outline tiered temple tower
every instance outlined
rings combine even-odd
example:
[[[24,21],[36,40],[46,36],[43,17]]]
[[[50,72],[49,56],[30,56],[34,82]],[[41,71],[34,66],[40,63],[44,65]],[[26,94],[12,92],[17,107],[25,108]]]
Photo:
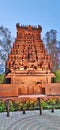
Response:
[[[18,23],[17,25],[16,23],[17,35],[14,45],[13,43],[13,49],[12,47],[11,52],[8,56],[8,59],[6,63],[6,83],[8,84],[12,84],[13,88],[14,86],[17,92],[17,95],[26,94],[43,94],[47,93],[45,92],[45,88],[47,83],[51,83],[52,76],[53,77],[55,76],[51,73],[52,65],[50,58],[50,56],[49,56],[41,38],[41,34],[42,28],[39,24],[38,27],[29,25],[30,26],[24,26],[23,24],[23,26]]]

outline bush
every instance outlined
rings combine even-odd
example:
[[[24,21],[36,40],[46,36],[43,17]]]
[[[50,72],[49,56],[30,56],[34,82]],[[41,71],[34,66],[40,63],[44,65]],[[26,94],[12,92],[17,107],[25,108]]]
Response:
[[[56,71],[55,72],[55,77],[56,75],[55,81],[56,83],[60,83],[60,71],[58,70]]]
[[[56,105],[55,108],[56,109],[60,109],[60,105]]]
[[[20,100],[16,100],[16,102],[15,100],[13,104],[15,111],[19,111],[22,110],[23,106],[23,104]]]
[[[50,105],[51,106],[56,104],[56,100],[51,98],[51,100],[50,98],[47,102],[49,106]]]
[[[60,98],[56,100],[56,105],[60,105]]]
[[[19,111],[24,109],[25,110],[38,110],[39,108],[37,100],[29,99],[31,100],[28,100],[24,102],[19,100],[15,100],[15,101],[10,100],[10,111]],[[50,99],[46,101],[45,102],[42,98],[41,103],[43,109],[51,109],[53,107],[56,109],[60,109],[60,99],[51,99],[53,98]],[[5,102],[1,100],[0,101],[0,112],[4,112],[7,111],[6,108],[6,100]]]
[[[13,103],[10,99],[10,111],[13,111],[11,112],[15,111],[15,109],[13,105]]]
[[[47,102],[46,102],[42,100],[41,103],[43,109],[48,109],[48,105]]]
[[[6,107],[4,102],[0,100],[0,112],[6,111]]]
[[[4,83],[5,81],[5,76],[6,75],[2,74],[0,76],[0,84]]]

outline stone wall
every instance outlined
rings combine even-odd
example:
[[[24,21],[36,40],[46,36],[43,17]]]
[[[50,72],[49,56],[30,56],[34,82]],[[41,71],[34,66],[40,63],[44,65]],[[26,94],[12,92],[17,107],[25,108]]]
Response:
[[[0,84],[0,97],[7,97],[18,96],[18,91],[16,87],[17,86],[12,86],[12,84]]]
[[[46,85],[46,86],[45,90],[47,91],[45,91],[47,95],[60,95],[60,83],[49,83],[47,84]]]

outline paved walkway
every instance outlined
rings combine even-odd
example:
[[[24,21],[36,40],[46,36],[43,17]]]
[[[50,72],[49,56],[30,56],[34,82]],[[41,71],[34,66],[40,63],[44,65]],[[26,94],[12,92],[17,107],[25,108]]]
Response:
[[[26,114],[22,114],[22,112],[10,112],[10,117],[6,117],[6,113],[0,113],[0,130],[60,130],[60,110],[55,110],[54,113],[50,113],[52,112],[48,110],[43,110],[43,112],[42,117],[40,114],[39,116],[39,111],[26,111]]]

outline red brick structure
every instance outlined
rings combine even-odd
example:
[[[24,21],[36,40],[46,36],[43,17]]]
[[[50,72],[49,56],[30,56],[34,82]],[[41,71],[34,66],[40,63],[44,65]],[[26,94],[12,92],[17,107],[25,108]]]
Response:
[[[4,84],[0,85],[0,96],[16,96],[30,94],[60,94],[60,88],[59,84],[55,85],[57,84],[50,83],[52,82],[52,78],[55,76],[52,72],[52,65],[50,57],[47,52],[41,38],[41,34],[42,28],[39,24],[38,27],[29,25],[30,26],[24,26],[18,24],[16,25],[17,31],[17,36],[14,44],[13,45],[13,49],[12,47],[11,52],[8,56],[8,59],[6,63],[6,74],[5,78],[6,80],[6,84]]]

